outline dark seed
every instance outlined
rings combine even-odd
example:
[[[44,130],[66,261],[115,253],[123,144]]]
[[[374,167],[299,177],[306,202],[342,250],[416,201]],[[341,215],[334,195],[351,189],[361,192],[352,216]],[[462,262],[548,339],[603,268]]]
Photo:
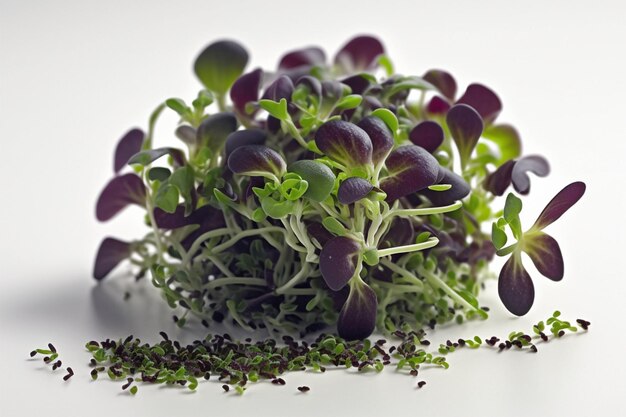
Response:
[[[297,388],[300,392],[306,392],[310,391],[310,388],[307,386],[301,386]]]
[[[425,384],[426,386],[426,381],[420,381],[417,383],[417,387],[420,388],[422,388]]]
[[[222,384],[222,389],[226,392],[228,392],[230,389],[228,385],[224,384],[223,386]]]

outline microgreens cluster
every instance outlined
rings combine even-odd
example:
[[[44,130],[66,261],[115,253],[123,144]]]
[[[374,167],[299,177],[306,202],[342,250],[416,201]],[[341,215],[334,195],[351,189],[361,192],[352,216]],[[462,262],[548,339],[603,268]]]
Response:
[[[186,346],[171,340],[166,333],[161,332],[162,341],[152,345],[130,336],[125,339],[87,342],[86,348],[92,355],[90,362],[92,379],[96,380],[105,372],[111,380],[123,382],[122,390],[128,390],[134,396],[138,391],[138,383],[177,385],[195,391],[202,380],[216,380],[223,383],[222,387],[227,393],[232,389],[242,395],[250,383],[267,380],[276,385],[287,385],[282,376],[288,372],[306,370],[324,373],[328,367],[351,369],[360,372],[372,371],[380,372],[387,366],[417,378],[421,364],[428,364],[447,369],[449,365],[444,355],[464,347],[475,349],[485,346],[501,352],[513,348],[537,352],[536,344],[562,337],[566,331],[576,332],[578,327],[560,319],[560,312],[556,311],[546,322],[550,329],[551,337],[545,334],[546,324],[542,321],[533,326],[533,336],[520,332],[513,332],[503,341],[494,336],[484,340],[477,336],[453,342],[449,340],[438,348],[439,355],[426,351],[431,344],[424,331],[409,331],[395,330],[391,336],[399,342],[390,344],[384,338],[373,342],[368,339],[361,341],[349,341],[333,335],[321,334],[310,344],[305,341],[298,342],[289,336],[283,336],[281,343],[272,338],[253,342],[249,338],[244,341],[233,340],[229,335],[208,335],[202,340],[196,340]],[[586,332],[591,324],[585,320],[577,319],[578,326]],[[38,349],[30,354],[54,354],[52,350]],[[307,386],[298,386],[298,391],[305,393],[311,389]],[[416,385],[419,389],[425,385],[426,381],[418,381]],[[48,355],[44,360],[47,364],[52,360]]]
[[[367,338],[375,329],[388,334],[406,325],[414,329],[449,321],[488,316],[476,298],[494,254],[513,254],[500,275],[499,292],[506,307],[515,314],[525,314],[532,304],[533,286],[519,259],[521,251],[528,253],[541,273],[554,280],[562,277],[562,259],[555,240],[541,231],[581,197],[585,185],[578,182],[566,188],[550,203],[534,227],[522,235],[518,216],[522,204],[511,194],[503,214],[493,225],[494,245],[484,226],[500,217],[490,204],[511,185],[521,195],[530,190],[528,171],[543,177],[549,173],[547,161],[539,156],[521,156],[521,140],[512,126],[495,122],[502,107],[497,94],[481,84],[470,84],[459,98],[455,79],[444,70],[430,69],[421,76],[396,75],[379,39],[361,35],[344,45],[329,65],[323,50],[314,47],[291,51],[282,57],[276,71],[255,70],[244,73],[249,53],[235,41],[218,41],[206,47],[195,60],[194,71],[205,88],[189,103],[179,98],[166,99],[152,114],[146,133],[132,128],[117,144],[114,161],[115,176],[105,187],[96,205],[96,218],[106,222],[132,203],[145,209],[149,234],[131,243],[108,237],[100,245],[94,268],[95,279],[102,279],[125,259],[138,267],[137,278],[148,272],[172,308],[181,306],[208,323],[228,319],[246,329],[267,328],[272,332],[302,334],[335,324],[341,337],[350,340]],[[174,111],[181,119],[174,133],[184,148],[152,146],[155,124],[164,111]],[[507,226],[519,242],[504,249]]]

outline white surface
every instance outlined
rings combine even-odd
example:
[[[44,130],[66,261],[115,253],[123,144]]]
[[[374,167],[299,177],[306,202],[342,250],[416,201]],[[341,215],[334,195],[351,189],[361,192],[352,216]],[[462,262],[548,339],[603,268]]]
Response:
[[[625,335],[622,321],[626,282],[622,269],[624,254],[624,157],[626,150],[623,98],[626,94],[623,15],[626,9],[620,2],[507,2],[482,3],[361,1],[350,6],[338,1],[316,1],[303,8],[293,1],[208,2],[82,1],[64,2],[0,1],[0,280],[0,355],[0,413],[3,417],[44,415],[113,415],[131,412],[140,415],[346,415],[506,415],[623,415]],[[459,337],[505,335],[512,330],[525,330],[558,307],[568,319],[583,317],[592,321],[591,332],[540,346],[538,355],[466,350],[450,355],[450,370],[428,369],[419,374],[429,383],[417,392],[414,379],[389,372],[364,377],[336,370],[323,375],[296,373],[288,375],[285,388],[259,383],[241,397],[223,394],[217,383],[202,383],[195,395],[184,390],[142,386],[135,398],[120,393],[118,383],[90,382],[83,345],[86,340],[134,334],[156,342],[159,329],[188,340],[203,333],[198,329],[177,333],[171,329],[170,313],[149,288],[136,287],[123,274],[99,287],[90,279],[92,259],[100,239],[107,234],[130,239],[140,231],[139,211],[129,210],[107,225],[96,224],[93,206],[100,190],[110,176],[115,140],[132,125],[145,127],[148,114],[159,101],[171,96],[192,97],[199,87],[190,70],[195,55],[206,43],[225,36],[241,40],[252,54],[251,66],[273,67],[284,50],[317,43],[332,53],[352,35],[364,31],[379,34],[400,72],[418,74],[435,67],[450,69],[462,86],[476,80],[495,88],[505,103],[500,119],[515,124],[523,135],[526,153],[540,152],[549,158],[554,172],[546,179],[533,181],[531,198],[525,200],[523,219],[529,225],[552,195],[571,180],[587,181],[587,195],[549,230],[561,243],[566,263],[566,279],[556,284],[536,276],[537,299],[529,315],[518,320],[507,316],[498,302],[493,282],[482,298],[493,309],[490,320],[441,329],[430,337],[434,342]],[[77,374],[68,384],[61,381],[62,371],[53,372],[27,357],[30,350],[50,342],[55,342],[65,366],[71,365]],[[157,142],[163,143],[175,118],[169,118],[157,135]],[[313,389],[306,395],[298,394],[295,387],[305,384]],[[129,301],[121,300],[126,286],[134,294]]]

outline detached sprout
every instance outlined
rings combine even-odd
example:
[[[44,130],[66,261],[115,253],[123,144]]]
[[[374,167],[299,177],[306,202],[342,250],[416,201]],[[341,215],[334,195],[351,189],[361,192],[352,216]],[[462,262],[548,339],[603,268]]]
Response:
[[[225,320],[247,330],[266,329],[271,335],[290,334],[304,335],[330,326],[345,340],[365,339],[373,332],[396,334],[448,322],[488,317],[477,297],[486,280],[494,276],[489,267],[494,256],[510,256],[499,276],[498,291],[506,309],[519,316],[529,311],[534,299],[533,283],[521,262],[521,252],[528,254],[540,273],[553,280],[563,279],[564,269],[559,245],[542,230],[559,217],[583,195],[584,183],[572,183],[550,202],[533,227],[522,233],[520,217],[521,199],[510,193],[502,214],[494,200],[511,188],[523,196],[530,192],[532,176],[543,177],[549,173],[549,163],[540,155],[523,155],[520,136],[516,129],[497,120],[503,106],[499,97],[483,84],[470,84],[459,97],[456,79],[443,69],[426,69],[423,76],[397,75],[381,41],[371,36],[359,36],[347,42],[333,58],[316,46],[292,50],[282,56],[276,69],[248,68],[248,51],[234,40],[221,40],[206,47],[197,57],[193,67],[200,82],[198,94],[188,99],[167,98],[155,108],[145,131],[135,128],[124,134],[115,149],[113,178],[104,188],[95,208],[97,220],[108,221],[132,205],[146,210],[138,219],[148,227],[147,235],[128,242],[108,236],[99,247],[93,276],[100,281],[127,260],[139,279],[147,275],[172,308],[183,307],[186,313],[176,321],[182,327],[191,314],[207,325]],[[154,148],[152,139],[162,113],[171,111],[180,118],[169,146]],[[126,387],[135,393],[137,388],[128,380]],[[517,242],[506,246],[510,234]]]

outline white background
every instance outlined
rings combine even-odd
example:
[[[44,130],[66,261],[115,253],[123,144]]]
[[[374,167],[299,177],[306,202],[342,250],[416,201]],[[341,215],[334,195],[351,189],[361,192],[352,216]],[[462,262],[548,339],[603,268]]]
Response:
[[[624,272],[624,189],[626,144],[624,107],[626,63],[624,17],[626,10],[618,1],[429,2],[251,1],[2,1],[0,7],[0,413],[3,417],[44,415],[113,415],[130,412],[141,415],[377,415],[528,415],[623,415],[625,330],[623,318],[626,283]],[[414,378],[390,372],[364,376],[341,371],[290,374],[283,388],[264,383],[251,387],[243,397],[222,393],[218,383],[202,383],[196,393],[160,387],[141,387],[136,398],[120,392],[119,383],[89,381],[85,341],[134,334],[153,342],[162,328],[187,341],[203,334],[197,327],[177,333],[172,327],[169,311],[149,287],[134,285],[123,269],[100,287],[91,278],[92,260],[100,239],[107,234],[131,239],[141,232],[141,212],[131,208],[107,225],[96,224],[93,208],[99,191],[112,174],[112,153],[117,140],[130,126],[146,127],[147,117],[156,104],[171,95],[191,99],[200,87],[191,71],[193,59],[205,44],[222,37],[239,39],[251,53],[251,65],[272,69],[284,50],[318,43],[332,55],[352,35],[365,32],[380,35],[399,72],[419,75],[431,67],[451,70],[461,87],[477,80],[497,90],[505,106],[499,120],[516,124],[524,139],[525,153],[543,153],[552,163],[552,173],[547,179],[533,180],[531,196],[524,200],[522,219],[528,226],[553,194],[572,180],[584,180],[589,186],[583,200],[547,231],[560,241],[566,261],[566,278],[558,284],[534,275],[538,299],[527,317],[512,319],[498,302],[493,281],[481,299],[493,309],[490,320],[441,329],[430,336],[434,342],[459,337],[506,335],[512,330],[525,330],[558,307],[567,319],[586,318],[592,322],[591,332],[540,346],[539,354],[466,350],[450,355],[450,370],[424,369],[419,376],[429,384],[417,391]],[[28,351],[54,340],[65,366],[71,365],[77,374],[67,384],[38,361],[28,360]],[[168,143],[174,116],[162,123],[156,137],[157,145]],[[304,396],[295,387],[305,384],[313,389]],[[129,301],[121,300],[126,288],[133,294]]]

